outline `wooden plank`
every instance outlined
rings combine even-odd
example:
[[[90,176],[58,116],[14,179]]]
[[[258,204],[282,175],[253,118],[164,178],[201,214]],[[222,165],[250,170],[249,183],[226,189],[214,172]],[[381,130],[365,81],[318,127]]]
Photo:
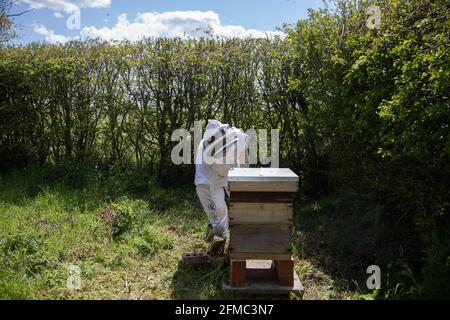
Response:
[[[230,243],[229,250],[230,252],[251,253],[290,253],[292,246],[292,225],[264,225],[247,224],[243,225],[230,225]]]
[[[288,203],[231,203],[230,206],[229,213],[230,225],[239,224],[292,224],[292,204]]]
[[[304,291],[303,286],[296,272],[294,270],[294,281],[293,286],[282,286],[278,284],[276,279],[262,279],[254,280],[249,273],[247,277],[246,285],[243,287],[235,288],[231,287],[227,281],[222,282],[222,289],[225,291],[231,292],[239,294],[288,294],[292,292],[302,295]]]
[[[244,202],[251,203],[259,202],[260,203],[292,203],[295,192],[230,192],[230,203],[240,203]]]
[[[230,263],[230,286],[233,287],[244,287],[246,282],[246,261],[244,260],[231,260]]]
[[[283,286],[293,286],[294,280],[294,261],[292,260],[275,260],[275,268],[277,273],[278,279],[278,283]]]
[[[237,260],[290,260],[292,257],[291,253],[243,253],[235,252],[237,253],[230,252],[229,255],[230,259]]]
[[[229,188],[231,192],[296,192],[298,189],[298,182],[229,182]]]

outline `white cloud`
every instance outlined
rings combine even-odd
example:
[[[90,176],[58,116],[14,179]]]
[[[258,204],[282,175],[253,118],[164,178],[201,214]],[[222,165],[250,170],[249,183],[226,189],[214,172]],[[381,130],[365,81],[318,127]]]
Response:
[[[71,13],[80,8],[92,8],[109,7],[111,3],[111,0],[18,0],[21,2],[28,4],[30,8],[37,9],[48,8],[55,11],[63,11],[67,13]]]
[[[173,11],[161,13],[153,12],[139,13],[132,23],[129,21],[125,13],[120,15],[115,25],[110,28],[106,27],[98,28],[94,26],[84,27],[77,36],[72,37],[67,37],[63,35],[57,34],[52,30],[48,30],[41,24],[34,24],[34,31],[44,36],[46,41],[53,43],[59,42],[63,43],[72,39],[100,39],[108,41],[123,40],[137,41],[147,37],[182,37],[180,38],[192,37],[196,38],[203,37],[209,37],[228,38],[232,37],[243,38],[260,38],[278,36],[284,37],[284,33],[277,31],[262,31],[254,29],[246,29],[242,26],[230,25],[222,25],[218,14],[212,11]],[[55,16],[63,15],[55,11]]]
[[[63,18],[63,14],[62,14],[59,12],[54,12],[54,16],[57,18]]]
[[[94,26],[84,27],[80,32],[81,38],[98,38],[109,41],[114,40],[129,40],[134,41],[139,40],[145,37],[226,37],[251,38],[272,37],[276,35],[283,36],[283,33],[276,31],[261,31],[254,29],[246,29],[241,26],[229,25],[223,25],[220,20],[218,14],[212,11],[174,11],[161,13],[153,12],[139,13],[132,23],[129,21],[125,13],[119,16],[116,24],[111,28],[104,27],[99,29]]]
[[[71,39],[62,35],[56,34],[55,34],[53,30],[48,30],[44,25],[40,24],[34,24],[34,31],[37,33],[45,36],[45,41],[52,43],[62,43],[66,42]]]

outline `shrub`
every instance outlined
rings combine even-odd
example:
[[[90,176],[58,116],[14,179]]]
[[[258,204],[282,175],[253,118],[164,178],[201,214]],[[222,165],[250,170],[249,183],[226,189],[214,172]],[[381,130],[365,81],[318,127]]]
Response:
[[[423,282],[419,290],[421,298],[434,299],[450,299],[450,231],[449,229],[439,232],[435,232],[426,238],[426,249],[425,266],[423,269]]]

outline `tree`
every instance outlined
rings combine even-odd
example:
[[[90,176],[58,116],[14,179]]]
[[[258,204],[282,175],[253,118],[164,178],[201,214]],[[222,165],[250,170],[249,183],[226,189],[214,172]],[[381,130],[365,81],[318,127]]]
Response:
[[[15,26],[13,19],[24,14],[33,10],[33,9],[20,12],[16,13],[10,13],[12,7],[16,2],[12,0],[0,0],[0,44],[4,43],[14,38],[16,35],[14,28]]]

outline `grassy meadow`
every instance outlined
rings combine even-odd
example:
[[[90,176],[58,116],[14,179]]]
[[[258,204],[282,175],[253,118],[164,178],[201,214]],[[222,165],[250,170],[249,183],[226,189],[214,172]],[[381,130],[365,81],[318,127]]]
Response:
[[[5,299],[217,299],[228,299],[233,297],[221,290],[221,283],[227,276],[227,259],[218,259],[209,265],[198,268],[183,268],[179,263],[182,253],[202,251],[208,249],[202,238],[207,222],[206,216],[202,211],[193,187],[186,185],[171,189],[159,187],[148,174],[120,172],[113,169],[106,172],[77,165],[61,166],[12,171],[1,176],[0,185],[0,298]],[[296,269],[306,289],[303,299],[349,299],[363,297],[350,280],[341,279],[332,273],[328,273],[317,258],[316,245],[313,236],[305,249],[305,236],[302,232],[295,241]],[[81,290],[68,289],[66,285],[69,265],[79,265],[81,272]],[[299,296],[292,295],[284,298],[299,299]]]

